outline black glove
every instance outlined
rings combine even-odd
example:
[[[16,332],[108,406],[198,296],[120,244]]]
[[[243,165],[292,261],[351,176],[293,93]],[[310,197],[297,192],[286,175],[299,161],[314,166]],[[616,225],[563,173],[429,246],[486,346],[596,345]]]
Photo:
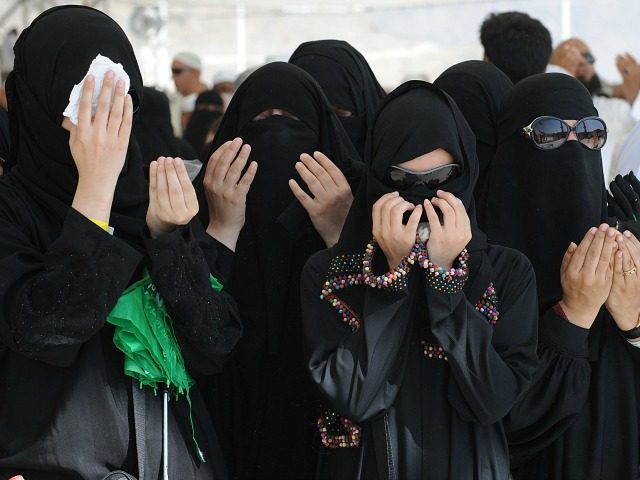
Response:
[[[624,177],[618,174],[610,185],[610,189],[612,196],[608,195],[608,210],[610,215],[614,215],[620,220],[628,220],[637,221],[640,217],[640,183],[637,178],[631,173]]]

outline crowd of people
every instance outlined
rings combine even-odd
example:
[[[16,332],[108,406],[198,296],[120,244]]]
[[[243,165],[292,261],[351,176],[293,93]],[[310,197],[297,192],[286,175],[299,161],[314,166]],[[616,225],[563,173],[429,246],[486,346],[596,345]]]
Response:
[[[174,103],[161,91],[143,84],[134,51],[122,28],[105,13],[89,7],[68,5],[45,10],[16,39],[14,67],[6,81],[7,109],[0,114],[0,480],[332,479],[631,480],[640,478],[640,200],[640,127],[636,121],[640,66],[629,53],[616,58],[623,83],[609,86],[596,75],[594,54],[576,37],[556,45],[542,23],[519,11],[490,14],[479,29],[485,57],[452,65],[431,83],[413,79],[385,92],[363,55],[344,40],[317,40],[299,44],[287,62],[272,62],[243,73],[235,83],[224,75],[210,90],[201,79],[202,61],[190,51],[176,54],[170,67],[180,97]],[[100,54],[113,64],[99,75],[89,67]]]

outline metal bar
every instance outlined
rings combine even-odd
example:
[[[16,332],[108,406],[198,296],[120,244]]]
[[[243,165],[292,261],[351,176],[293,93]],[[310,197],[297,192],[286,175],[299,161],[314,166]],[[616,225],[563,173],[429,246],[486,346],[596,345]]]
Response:
[[[168,398],[169,394],[168,389],[165,388],[163,392],[164,401],[163,410],[163,476],[163,480],[169,480],[168,449]]]

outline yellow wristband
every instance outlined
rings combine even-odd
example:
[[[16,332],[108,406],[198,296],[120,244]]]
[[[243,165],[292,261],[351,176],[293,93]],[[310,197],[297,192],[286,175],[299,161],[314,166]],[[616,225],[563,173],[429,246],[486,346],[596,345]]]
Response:
[[[104,231],[109,232],[109,226],[108,222],[103,221],[92,218],[90,218],[88,219],[104,230]]]

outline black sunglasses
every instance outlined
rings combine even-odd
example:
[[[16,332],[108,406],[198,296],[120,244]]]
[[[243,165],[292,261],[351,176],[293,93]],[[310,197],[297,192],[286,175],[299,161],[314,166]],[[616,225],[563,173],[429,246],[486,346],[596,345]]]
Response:
[[[595,58],[592,53],[587,51],[587,52],[582,53],[582,56],[586,63],[590,64],[594,64],[595,62]]]
[[[172,67],[171,69],[172,75],[176,76],[182,74],[183,72],[191,70],[192,69],[187,67],[179,68],[174,68]]]
[[[600,118],[595,116],[583,118],[576,123],[575,126],[571,126],[561,119],[553,116],[542,116],[536,118],[527,126],[522,129],[523,134],[532,141],[537,148],[543,150],[553,150],[558,148],[565,144],[571,132],[574,132],[578,141],[585,147],[591,150],[599,150],[605,145],[607,138],[607,127],[604,121]]]
[[[432,189],[440,186],[458,175],[461,166],[457,164],[447,164],[422,172],[418,172],[407,169],[397,165],[392,165],[387,172],[387,182],[391,185],[399,189],[407,189],[419,185],[424,185]]]

